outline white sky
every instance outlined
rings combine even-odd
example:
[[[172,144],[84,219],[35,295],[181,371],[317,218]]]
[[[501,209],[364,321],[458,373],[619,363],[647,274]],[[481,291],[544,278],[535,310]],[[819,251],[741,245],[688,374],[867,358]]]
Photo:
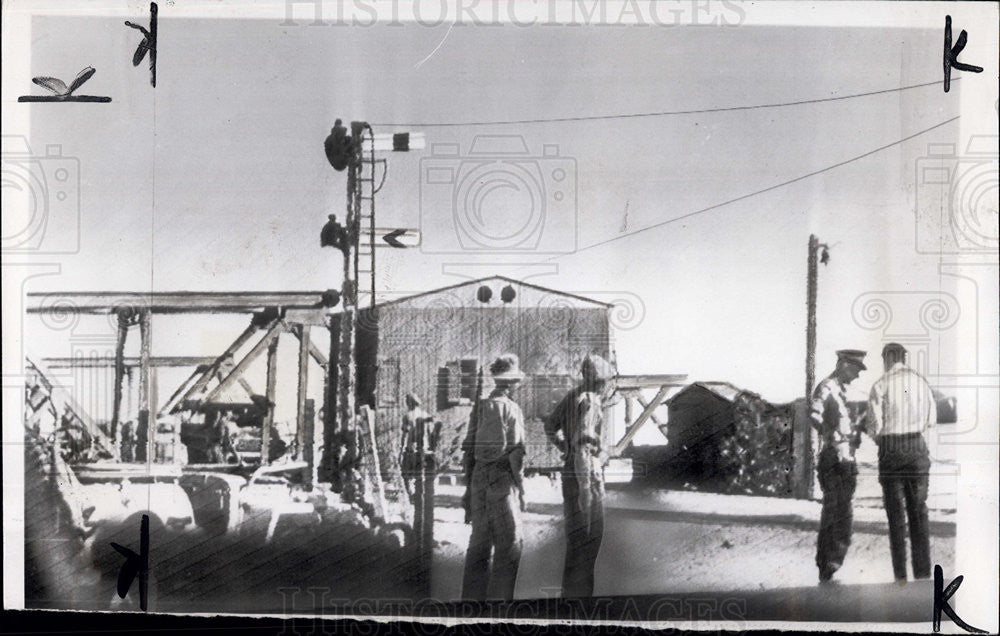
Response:
[[[127,63],[138,37],[117,18],[35,17],[31,72],[69,79],[86,64],[98,70],[80,93],[112,95],[112,104],[31,105],[31,140],[35,150],[53,142],[80,161],[81,250],[62,260],[61,274],[33,279],[28,290],[287,290],[339,288],[339,253],[319,248],[318,233],[328,213],[342,213],[345,181],[324,159],[321,145],[335,117],[394,123],[529,119],[701,109],[820,99],[937,81],[940,73],[940,34],[937,30],[742,26],[737,28],[455,27],[335,27],[281,27],[272,20],[174,20],[161,8],[158,88],[149,87],[146,67]],[[831,263],[820,270],[818,378],[831,370],[836,348],[880,349],[884,331],[862,328],[851,309],[856,299],[869,292],[918,292],[923,300],[964,292],[939,274],[939,257],[915,251],[916,165],[931,143],[958,143],[958,121],[896,145],[890,145],[958,116],[962,81],[945,95],[939,85],[831,102],[744,111],[543,124],[407,128],[424,132],[430,143],[459,143],[464,154],[477,134],[521,134],[534,158],[547,143],[575,162],[578,248],[588,246],[740,197],[736,202],[619,240],[552,259],[559,273],[535,277],[531,282],[602,299],[628,297],[639,312],[614,334],[622,373],[688,373],[691,379],[726,380],[780,402],[801,394],[804,374],[806,242],[811,231],[831,246]],[[439,205],[420,205],[420,159],[432,156],[427,151],[391,156],[388,179],[378,199],[379,226],[421,227],[426,246],[454,243],[452,219]],[[547,259],[536,254],[434,254],[415,249],[380,253],[380,285],[389,291],[421,291],[461,280],[442,272],[441,265],[474,262],[488,266],[475,273],[532,274],[509,266]],[[213,354],[241,329],[239,322],[188,323],[176,338],[159,336],[154,345],[158,354]],[[955,352],[960,322],[941,332],[921,327],[918,312],[903,318],[926,335],[937,365],[960,367],[968,362]],[[889,144],[885,150],[756,196],[750,194],[853,159]]]

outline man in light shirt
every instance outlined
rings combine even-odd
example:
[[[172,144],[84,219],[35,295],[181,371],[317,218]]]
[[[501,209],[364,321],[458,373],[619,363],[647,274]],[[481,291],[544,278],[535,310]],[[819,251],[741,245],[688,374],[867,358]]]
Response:
[[[913,574],[916,579],[928,578],[931,572],[928,512],[926,501],[928,493],[930,458],[923,434],[936,420],[936,405],[931,387],[921,375],[906,365],[906,349],[898,343],[888,343],[882,353],[885,373],[872,387],[869,400],[867,432],[878,444],[879,476],[889,526],[890,546],[894,575],[899,583],[907,580],[906,555],[907,520],[911,543]]]
[[[820,441],[820,451],[817,464],[817,474],[823,497],[817,545],[816,561],[821,584],[830,582],[834,573],[842,566],[851,542],[853,521],[852,500],[856,488],[858,472],[855,457],[859,439],[859,432],[847,404],[846,389],[866,367],[863,362],[865,351],[846,349],[837,351],[838,361],[834,372],[818,384],[814,390],[810,405],[810,419]]]
[[[475,405],[464,445],[467,461],[472,461],[470,513],[472,528],[467,551],[463,580],[463,598],[483,602],[489,597],[510,601],[513,597],[522,548],[521,513],[524,509],[524,468],[525,442],[524,419],[522,411],[512,398],[512,393],[525,376],[520,370],[517,355],[504,353],[489,367],[495,387],[489,396]]]

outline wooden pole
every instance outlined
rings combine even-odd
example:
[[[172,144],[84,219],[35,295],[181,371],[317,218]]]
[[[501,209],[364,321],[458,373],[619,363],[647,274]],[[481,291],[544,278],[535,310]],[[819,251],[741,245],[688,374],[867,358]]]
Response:
[[[421,581],[424,586],[424,593],[430,593],[430,586],[434,538],[434,507],[436,472],[435,439],[428,435],[428,425],[433,421],[428,418],[419,418],[417,424],[419,465],[420,469],[418,486],[420,494],[421,516],[421,524],[419,537],[420,547],[420,559]]]
[[[114,386],[111,429],[115,444],[115,455],[120,458],[121,450],[120,445],[121,437],[120,428],[122,397],[122,384],[125,371],[124,362],[124,348],[128,330],[128,318],[124,312],[119,311],[117,315],[117,335],[115,353]],[[131,370],[128,378],[131,382]]]
[[[306,399],[304,407],[303,428],[303,449],[302,458],[308,467],[308,478],[310,488],[315,488],[318,476],[317,474],[315,432],[315,403],[313,399]]]
[[[312,442],[307,436],[305,424],[306,416],[306,403],[308,383],[308,373],[309,351],[308,345],[309,331],[309,325],[297,325],[295,329],[299,337],[297,402],[296,419],[296,457],[303,461],[307,456],[306,445]]]
[[[343,247],[343,268],[341,302],[342,306],[338,351],[337,402],[339,430],[346,433],[355,427],[355,338],[358,297],[358,246],[360,227],[360,216],[362,197],[360,177],[361,163],[360,153],[352,157],[347,169],[347,206],[345,223],[348,239]],[[362,129],[352,121],[352,134],[356,136],[362,134]],[[350,479],[349,475],[342,475],[345,481]],[[361,148],[360,140],[354,147]]]
[[[363,460],[366,466],[367,478],[371,489],[372,501],[376,518],[386,519],[386,504],[382,484],[377,441],[375,433],[375,413],[366,405],[362,405],[358,419],[361,424],[359,437],[363,440],[364,452]]]
[[[417,575],[418,587],[422,592],[425,587],[426,570],[425,565],[425,548],[424,541],[425,507],[424,503],[425,495],[425,469],[423,461],[424,451],[424,418],[418,418],[411,433],[415,436],[416,444],[416,465],[411,465],[410,469],[415,469],[414,482],[414,495],[413,499],[414,511],[414,535],[416,539],[417,557]]]
[[[806,378],[805,397],[809,401],[815,384],[816,323],[817,287],[817,258],[819,246],[817,237],[810,234],[808,248],[807,295],[807,327]]]
[[[261,453],[260,466],[269,464],[270,435],[274,420],[274,406],[277,370],[277,348],[279,340],[276,338],[268,345],[267,356],[266,386],[265,390],[266,408],[261,434]]]
[[[139,413],[137,430],[146,430],[146,443],[145,460],[148,466],[155,462],[155,418],[149,417],[153,411],[151,404],[152,399],[150,364],[151,340],[151,314],[147,309],[140,312],[139,322],[140,332],[140,369],[139,398]]]

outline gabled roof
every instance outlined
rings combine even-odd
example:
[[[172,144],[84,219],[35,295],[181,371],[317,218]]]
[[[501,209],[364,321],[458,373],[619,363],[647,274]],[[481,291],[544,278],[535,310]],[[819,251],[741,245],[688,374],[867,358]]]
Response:
[[[696,387],[709,392],[722,399],[731,402],[735,402],[740,395],[749,392],[739,388],[727,382],[717,381],[704,381],[692,383],[670,398],[667,402],[669,404],[676,400]]]
[[[540,286],[500,275],[494,275],[478,279],[465,281],[451,285],[390,300],[386,300],[376,303],[376,308],[391,306],[431,296],[445,292],[455,291],[464,287],[480,286],[489,282],[505,283],[550,295],[554,295],[597,306],[607,308],[613,307],[611,303],[607,303],[583,296]],[[491,303],[497,306],[503,305],[496,293]]]

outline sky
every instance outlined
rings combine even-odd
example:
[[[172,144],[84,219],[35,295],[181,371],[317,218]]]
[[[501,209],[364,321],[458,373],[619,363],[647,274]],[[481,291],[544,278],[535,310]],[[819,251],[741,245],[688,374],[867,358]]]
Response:
[[[273,20],[172,19],[161,9],[157,88],[150,87],[145,62],[135,69],[128,61],[139,39],[116,18],[34,17],[30,73],[69,79],[88,64],[98,71],[79,92],[113,96],[110,104],[30,105],[32,151],[60,143],[62,154],[79,159],[79,252],[60,257],[61,273],[33,279],[27,291],[312,290],[340,287],[339,252],[318,246],[326,215],[344,210],[345,174],[332,171],[321,150],[334,119],[370,121],[376,132],[423,132],[426,150],[391,154],[376,211],[379,227],[420,228],[423,247],[379,252],[379,288],[396,294],[423,291],[463,280],[443,267],[474,277],[496,273],[603,300],[625,299],[626,307],[613,315],[615,350],[620,373],[686,373],[691,380],[725,380],[779,402],[800,397],[804,387],[806,255],[811,232],[830,247],[830,262],[819,271],[817,377],[831,372],[837,348],[869,349],[870,370],[856,385],[866,390],[880,370],[877,353],[887,336],[866,301],[890,293],[889,302],[945,300],[944,329],[926,329],[919,308],[896,331],[917,336],[933,353],[932,367],[969,371],[969,315],[962,313],[975,289],[940,274],[938,255],[919,253],[918,206],[934,193],[915,178],[930,144],[958,143],[960,80],[947,95],[940,88],[940,32],[928,29],[769,27],[656,28],[420,26],[281,26]],[[430,168],[451,165],[460,176],[478,168],[473,139],[490,135],[520,136],[528,152],[503,156],[502,164],[535,184],[548,203],[539,248],[504,254],[458,242],[451,197],[459,186],[430,182]],[[217,354],[242,328],[242,319],[157,319],[154,354]],[[486,192],[485,235],[530,219],[531,195],[509,188]],[[886,90],[876,95],[759,109],[505,125],[488,122],[699,110],[828,99]],[[555,167],[568,175],[566,193],[553,200]],[[28,343],[37,349],[65,347],[44,335]],[[458,155],[443,156],[440,144],[458,144]],[[986,364],[996,364],[996,349],[986,349]]]

